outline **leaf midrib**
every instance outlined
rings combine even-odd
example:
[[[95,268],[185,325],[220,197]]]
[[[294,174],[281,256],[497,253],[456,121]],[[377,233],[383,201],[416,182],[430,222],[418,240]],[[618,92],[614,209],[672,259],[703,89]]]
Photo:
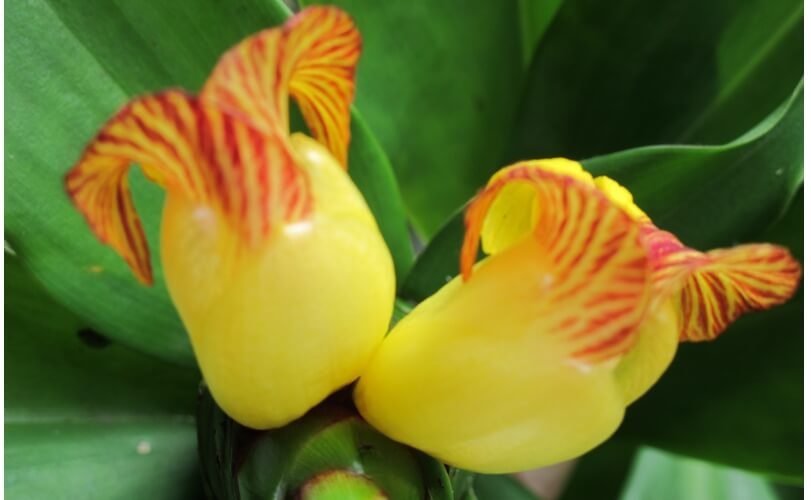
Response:
[[[722,104],[728,100],[764,60],[774,47],[782,41],[802,16],[803,12],[803,6],[801,2],[794,10],[779,26],[751,57],[746,64],[742,65],[734,75],[719,91],[713,100],[692,123],[678,136],[676,143],[685,143]]]

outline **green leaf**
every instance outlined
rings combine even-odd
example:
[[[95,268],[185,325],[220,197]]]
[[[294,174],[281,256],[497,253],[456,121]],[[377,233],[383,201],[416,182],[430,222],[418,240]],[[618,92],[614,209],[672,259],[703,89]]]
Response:
[[[630,443],[614,438],[596,448],[578,459],[561,495],[559,500],[577,500],[591,498],[618,499],[630,475],[639,446],[634,443]]]
[[[507,475],[476,475],[474,482],[475,495],[478,500],[538,500],[538,497],[531,492],[516,479]]]
[[[95,239],[79,213],[73,208],[63,190],[62,179],[99,127],[125,102],[136,95],[178,86],[196,92],[222,53],[245,36],[282,22],[290,12],[280,0],[110,2],[105,0],[89,0],[76,3],[36,0],[8,5],[6,64],[12,69],[5,83],[8,100],[6,119],[6,240],[54,298],[113,338],[134,348],[180,363],[193,364],[191,348],[180,321],[167,295],[157,251],[163,192],[135,171],[130,178],[135,198],[152,249],[156,283],[151,289],[140,286],[118,256]],[[358,115],[354,114],[349,170],[370,204],[395,259],[399,273],[410,265],[411,257],[405,218],[387,158]]]
[[[464,206],[455,212],[436,235],[432,238],[426,247],[418,257],[399,289],[398,296],[402,299],[419,302],[425,299],[438,290],[460,272],[460,252],[464,236]]]
[[[764,479],[742,471],[692,459],[683,458],[650,448],[643,448],[637,455],[633,471],[621,497],[622,500],[645,500],[653,498],[660,500],[709,500],[724,499],[747,500],[775,500],[779,498],[769,483]]]
[[[414,261],[414,254],[409,236],[405,211],[395,176],[388,158],[380,145],[358,112],[352,108],[351,138],[349,153],[349,173],[359,189],[363,194],[370,209],[375,216],[382,234],[392,255],[398,280],[404,278]]]
[[[473,493],[473,486],[476,474],[470,471],[460,469],[453,467],[449,467],[448,475],[451,482],[454,500],[462,500],[469,499],[472,491]]]
[[[220,500],[239,500],[238,482],[236,477],[238,457],[237,458],[239,436],[242,428],[238,423],[231,419],[219,408],[205,385],[201,384],[197,410],[197,431],[200,465],[206,498]]]
[[[18,259],[5,256],[6,323],[5,338],[5,493],[9,498],[42,499],[64,498],[109,499],[151,498],[158,499],[195,498],[201,494],[197,467],[193,413],[198,375],[195,371],[174,366],[109,342],[103,336],[85,329],[85,323],[51,300],[22,269]]]
[[[783,481],[801,482],[803,473],[803,294],[801,289],[786,305],[738,319],[716,342],[681,345],[673,364],[653,389],[628,409],[625,421],[619,432],[623,438],[636,440],[673,451],[764,473]],[[803,255],[803,205],[801,191],[785,218],[757,239],[788,246],[799,260]]]
[[[531,63],[536,47],[550,24],[553,20],[560,7],[562,0],[519,0],[518,2],[522,32],[522,50],[524,62],[527,67]]]
[[[585,160],[584,166],[595,175],[608,175],[627,187],[634,194],[636,203],[647,212],[658,226],[673,232],[688,245],[704,250],[750,239],[758,235],[785,211],[803,179],[803,102],[804,88],[802,80],[789,99],[754,128],[733,142],[722,146],[650,146]]]
[[[500,163],[520,98],[523,75],[519,6],[512,2],[505,4],[484,0],[457,2],[370,2],[362,0],[330,0],[354,16],[363,37],[364,51],[359,64],[357,105],[392,161],[408,211],[419,232],[428,235],[434,233],[449,214],[469,197]]]
[[[787,95],[803,75],[803,51],[802,36],[803,2],[799,0],[755,0],[744,2],[732,0],[686,0],[664,4],[643,0],[589,1],[565,2],[538,46],[528,78],[527,93],[515,131],[510,160],[561,156],[583,158],[644,145],[673,143],[718,144],[733,140],[771,112]]]
[[[700,249],[706,249],[752,238],[782,214],[802,181],[803,173],[802,111],[803,87],[802,81],[789,99],[764,120],[737,140],[723,146],[655,146],[633,149],[583,161],[584,166],[595,175],[609,175],[628,187],[634,195],[636,201],[652,218],[657,225],[674,232],[686,243]],[[464,233],[462,210],[459,210],[424,250],[401,286],[400,294],[403,298],[418,301],[427,297],[459,272],[459,252]]]

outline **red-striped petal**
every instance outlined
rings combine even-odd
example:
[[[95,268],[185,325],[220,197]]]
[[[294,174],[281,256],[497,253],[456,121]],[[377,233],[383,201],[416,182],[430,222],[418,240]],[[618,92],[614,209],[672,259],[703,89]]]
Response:
[[[221,59],[201,92],[201,98],[234,115],[267,134],[279,129],[283,134],[288,134],[288,97],[293,96],[297,101],[304,117],[315,138],[327,147],[341,165],[346,167],[350,120],[349,108],[354,96],[354,75],[361,48],[361,38],[351,19],[345,12],[333,7],[311,7],[303,10],[291,19],[280,29],[270,29],[248,38],[226,53]]]
[[[730,323],[746,312],[766,309],[785,302],[794,294],[801,274],[800,266],[787,249],[779,246],[767,244],[749,244],[703,253],[685,246],[671,233],[659,229],[648,223],[644,232],[644,238],[654,265],[654,281],[658,297],[665,299],[675,296],[680,308],[682,318],[680,337],[681,341],[701,341],[712,340],[722,333]]]
[[[637,329],[645,314],[650,296],[650,268],[646,251],[640,240],[640,225],[595,188],[570,176],[530,164],[518,165],[495,177],[470,205],[466,213],[466,233],[461,255],[461,269],[465,280],[471,280],[483,223],[490,208],[505,187],[514,183],[525,183],[535,188],[538,218],[530,237],[536,238],[543,250],[542,258],[550,262],[549,286],[542,303],[532,305],[546,324],[554,325],[554,334],[565,339],[571,356],[580,361],[597,362],[613,358],[626,352],[634,343]]]
[[[150,256],[144,234],[129,191],[127,174],[131,163],[140,163],[147,177],[176,194],[220,209],[249,243],[259,241],[280,221],[293,221],[305,217],[312,207],[306,179],[296,166],[285,137],[265,135],[238,120],[179,91],[166,92],[133,100],[106,124],[65,178],[67,192],[101,241],[111,246],[122,256],[142,283],[152,283]]]

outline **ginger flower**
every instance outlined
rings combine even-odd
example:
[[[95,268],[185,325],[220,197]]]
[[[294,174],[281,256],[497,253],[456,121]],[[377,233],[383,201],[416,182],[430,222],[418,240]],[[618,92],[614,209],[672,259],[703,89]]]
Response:
[[[679,341],[712,340],[740,314],[782,303],[793,294],[799,278],[800,268],[785,248],[769,245],[745,245],[704,253],[685,247],[671,234],[657,228],[634,203],[629,192],[608,178],[593,179],[578,163],[560,158],[517,163],[498,172],[467,208],[465,239],[461,253],[461,273],[394,326],[355,388],[355,401],[362,415],[382,432],[461,468],[486,473],[514,472],[547,465],[579,456],[607,439],[621,423],[625,408],[653,385],[673,359]],[[474,266],[480,241],[486,258]]]
[[[187,330],[204,377],[216,401],[231,417],[250,428],[278,427],[302,415],[331,392],[357,378],[386,332],[393,305],[395,280],[392,261],[373,216],[346,172],[350,122],[349,107],[354,95],[354,76],[362,39],[348,16],[334,7],[313,7],[303,10],[284,25],[248,38],[223,55],[197,97],[175,89],[134,99],[105,124],[66,178],[66,190],[99,239],[120,253],[141,283],[152,284],[150,253],[129,191],[127,173],[132,163],[138,163],[147,177],[167,190],[161,228],[160,252],[168,290]],[[314,137],[289,133],[289,97],[295,98]]]

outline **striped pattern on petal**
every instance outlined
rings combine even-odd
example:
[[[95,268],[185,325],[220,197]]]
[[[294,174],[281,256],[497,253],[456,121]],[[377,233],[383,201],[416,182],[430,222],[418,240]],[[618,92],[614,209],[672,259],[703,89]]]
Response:
[[[249,243],[260,241],[279,221],[295,221],[307,216],[312,208],[306,179],[299,171],[285,141],[277,137],[270,137],[180,91],[172,90],[131,101],[105,125],[65,178],[67,192],[98,238],[115,249],[125,260],[141,283],[150,284],[152,280],[150,257],[142,227],[131,198],[127,177],[131,163],[139,163],[148,177],[174,194],[220,209]]]
[[[346,166],[350,129],[350,105],[354,97],[354,76],[361,49],[361,38],[351,19],[345,12],[333,7],[311,7],[303,10],[287,22],[283,27],[266,30],[248,38],[241,42],[222,57],[201,92],[201,98],[234,115],[266,133],[278,132],[285,135],[289,133],[288,98],[292,95],[297,101],[308,126],[316,139],[327,147],[341,165]]]
[[[537,222],[530,236],[536,238],[542,250],[538,257],[547,261],[550,272],[540,303],[530,305],[552,334],[564,339],[569,356],[579,361],[594,363],[614,358],[624,353],[634,345],[638,327],[647,310],[650,294],[651,271],[646,251],[641,242],[639,224],[592,186],[574,177],[527,163],[522,167],[513,166],[505,175],[494,176],[493,181],[473,200],[466,213],[466,233],[461,254],[461,267],[465,281],[475,278],[473,269],[484,219],[493,203],[506,187],[514,183],[525,183],[534,187],[537,194]]]
[[[685,246],[675,236],[648,223],[643,233],[654,267],[654,281],[657,297],[661,299],[676,298],[681,312],[680,341],[701,341],[712,340],[722,333],[733,321],[746,312],[766,309],[785,302],[794,294],[801,274],[800,266],[786,248],[769,244],[747,244],[703,253]]]

